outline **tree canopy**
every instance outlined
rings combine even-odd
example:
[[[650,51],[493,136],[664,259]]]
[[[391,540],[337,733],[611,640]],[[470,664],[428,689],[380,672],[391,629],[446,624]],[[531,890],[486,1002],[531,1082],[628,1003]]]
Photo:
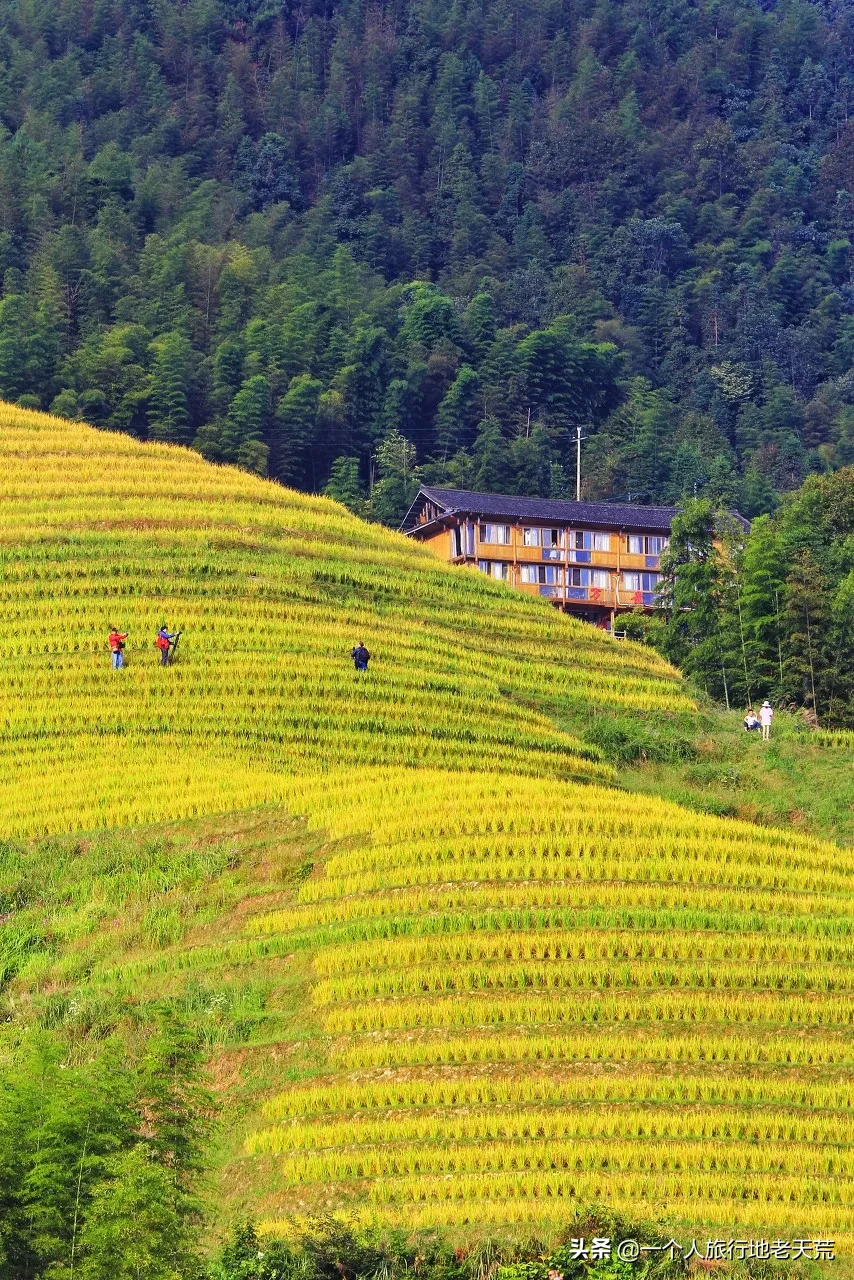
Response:
[[[586,426],[585,493],[650,501],[696,494],[761,515],[808,476],[854,462],[853,122],[854,14],[830,3],[699,0],[681,5],[551,0],[513,7],[500,0],[435,7],[428,0],[271,6],[262,0],[124,0],[81,7],[76,0],[0,0],[0,395],[141,436],[178,441],[301,487],[323,489],[339,458],[357,458],[359,503],[379,476],[377,449],[395,431],[412,443],[419,473],[435,481],[494,480],[509,489],[561,493],[575,422]],[[380,505],[387,520],[400,515],[387,491]]]

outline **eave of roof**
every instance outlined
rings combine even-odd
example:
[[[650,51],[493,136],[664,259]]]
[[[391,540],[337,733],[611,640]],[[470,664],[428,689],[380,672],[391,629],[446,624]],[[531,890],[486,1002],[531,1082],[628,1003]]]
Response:
[[[450,517],[490,519],[581,527],[653,533],[669,532],[674,518],[682,509],[677,506],[646,506],[635,504],[600,502],[580,502],[558,499],[541,499],[443,488],[436,486],[422,486],[399,528],[403,531],[417,537],[441,527]],[[441,509],[439,514],[428,522],[418,523],[417,516],[428,501]],[[729,513],[747,533],[750,529],[750,522],[735,510]]]
[[[414,533],[425,526],[410,526],[409,519],[427,500],[444,509],[443,516],[451,514],[533,521],[590,527],[617,528],[634,528],[652,531],[669,530],[673,517],[680,511],[678,507],[647,507],[625,504],[578,502],[564,500],[532,498],[423,486],[402,527]]]

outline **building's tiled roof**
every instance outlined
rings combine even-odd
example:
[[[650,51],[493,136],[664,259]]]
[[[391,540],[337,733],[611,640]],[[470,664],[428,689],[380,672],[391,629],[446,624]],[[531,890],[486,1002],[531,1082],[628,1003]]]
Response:
[[[523,497],[423,486],[403,525],[404,530],[416,529],[416,517],[425,500],[434,503],[448,513],[455,512],[487,518],[493,517],[516,521],[553,521],[557,524],[580,527],[600,526],[610,528],[669,531],[674,517],[681,508],[602,502],[581,502]]]

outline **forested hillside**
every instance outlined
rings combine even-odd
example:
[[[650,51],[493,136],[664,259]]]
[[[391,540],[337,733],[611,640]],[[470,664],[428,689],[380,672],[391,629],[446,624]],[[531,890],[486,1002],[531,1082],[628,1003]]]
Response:
[[[372,481],[371,513],[392,522],[405,504],[415,464],[432,480],[545,494],[564,493],[574,423],[587,423],[587,492],[660,499],[694,493],[759,514],[812,471],[854,460],[854,320],[850,237],[854,220],[853,14],[836,4],[734,0],[536,0],[392,0],[387,3],[225,0],[3,0],[0,4],[0,395],[145,437],[193,443],[210,459],[229,460],[307,489],[331,488],[355,507]]]

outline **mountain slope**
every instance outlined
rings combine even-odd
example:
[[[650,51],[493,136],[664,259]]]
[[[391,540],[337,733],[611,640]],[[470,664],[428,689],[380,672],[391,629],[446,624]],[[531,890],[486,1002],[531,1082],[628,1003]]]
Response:
[[[300,488],[321,487],[342,459],[351,495],[369,476],[381,438],[402,430],[436,482],[497,489],[500,479],[556,496],[571,489],[576,420],[593,425],[583,468],[589,495],[646,494],[665,501],[697,490],[755,516],[809,474],[850,461],[852,336],[850,175],[854,148],[849,6],[837,3],[712,0],[656,6],[634,0],[579,6],[543,0],[508,11],[506,0],[390,0],[380,8],[354,0],[275,5],[265,0],[99,0],[0,0],[0,188],[3,197],[0,393],[155,439],[194,441],[211,459],[249,462]],[[374,497],[376,511],[393,520],[405,475]],[[619,387],[613,351],[590,352],[587,342],[619,347]]]
[[[546,713],[692,715],[693,702],[678,675],[647,650],[609,639],[474,573],[453,570],[402,537],[357,521],[333,503],[288,491],[173,448],[148,446],[6,407],[0,413],[3,656],[0,660],[0,959],[4,976],[0,1060],[17,1055],[31,1030],[56,1039],[77,1064],[114,1032],[136,1053],[157,1010],[169,1007],[206,1043],[225,1121],[209,1153],[211,1218],[248,1213],[273,1225],[297,1210],[351,1208],[389,1222],[477,1229],[557,1224],[577,1201],[654,1214],[690,1230],[812,1237],[854,1231],[851,1022],[853,853],[794,832],[711,817],[620,789],[615,771]],[[160,622],[185,630],[175,667],[161,670],[151,641]],[[132,632],[128,669],[111,671],[104,641],[110,623]],[[376,654],[367,678],[356,677],[346,655],[359,638]]]
[[[559,730],[530,704],[557,697],[586,704],[592,681],[600,706],[690,709],[693,704],[672,668],[641,647],[619,650],[595,631],[470,573],[455,572],[405,538],[362,523],[328,500],[286,491],[236,470],[214,468],[188,450],[155,446],[5,407],[0,418],[0,545],[5,658],[0,673],[0,802],[10,833],[29,834],[171,818],[281,798],[284,773],[339,765],[426,764],[606,778],[612,775],[594,750]],[[167,672],[158,668],[153,636],[163,623],[183,633],[176,664]],[[111,624],[130,634],[125,671],[112,672],[105,638]],[[368,679],[357,680],[347,653],[362,638],[375,656]],[[50,792],[34,784],[49,770]]]
[[[327,1056],[320,1078],[272,1090],[246,1140],[247,1154],[265,1157],[265,1203],[278,1214],[335,1200],[408,1225],[558,1223],[574,1202],[604,1203],[641,1217],[655,1207],[685,1226],[821,1234],[831,1205],[835,1231],[854,1229],[851,1141],[851,878],[854,856],[786,832],[690,814],[663,802],[616,795],[600,788],[516,778],[427,774],[334,789],[308,788],[293,805],[343,844],[301,888],[294,907],[251,914],[243,934],[287,953],[310,947],[312,1015]]]

